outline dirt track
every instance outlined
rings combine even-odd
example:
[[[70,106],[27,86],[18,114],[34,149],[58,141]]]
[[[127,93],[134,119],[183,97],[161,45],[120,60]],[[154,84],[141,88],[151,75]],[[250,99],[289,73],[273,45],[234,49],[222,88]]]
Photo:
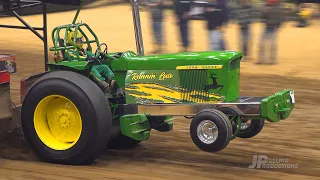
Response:
[[[61,166],[38,162],[20,138],[14,136],[2,142],[0,152],[0,179],[102,179],[184,179],[211,179],[215,178],[228,179],[238,179],[242,177],[249,179],[320,179],[320,145],[319,138],[320,132],[318,104],[320,98],[319,94],[320,74],[318,70],[319,63],[320,37],[319,31],[320,23],[315,21],[311,27],[297,30],[291,23],[284,25],[279,38],[279,56],[280,64],[273,66],[258,66],[250,62],[243,62],[241,73],[241,95],[266,96],[283,89],[294,88],[296,95],[296,107],[290,118],[282,122],[274,124],[266,123],[265,127],[259,135],[251,139],[237,139],[232,141],[226,149],[218,154],[209,154],[201,151],[193,144],[189,134],[189,119],[177,119],[174,126],[174,130],[168,133],[152,132],[151,138],[133,150],[117,151],[106,150],[92,166],[79,167]],[[94,11],[84,11],[80,18],[91,25],[101,40],[108,43],[111,51],[119,51],[131,49],[135,50],[131,13],[129,7],[117,6],[110,8],[101,8]],[[19,72],[13,76],[13,87],[12,92],[16,103],[18,100],[18,87],[19,79],[43,70],[43,65],[40,58],[42,49],[40,42],[31,32],[1,29],[0,38],[1,52],[9,51],[17,54]],[[270,158],[288,158],[290,164],[298,164],[298,169],[247,169],[252,162],[253,155],[266,155]],[[193,51],[203,50],[207,48],[206,34],[202,22],[192,22]],[[168,11],[166,35],[169,52],[178,52],[176,30],[174,26],[174,19]],[[49,14],[49,30],[62,23],[70,23],[74,12],[62,14]],[[152,42],[147,16],[142,12],[142,20],[144,31],[144,41],[147,52],[151,50]],[[237,49],[236,25],[230,24],[226,33],[229,49]],[[255,23],[253,49],[256,52],[262,26]],[[32,24],[41,25],[40,17],[34,16],[25,19]],[[101,18],[93,17],[94,14],[100,14],[103,10],[106,14],[104,16],[106,20],[102,21]],[[0,19],[1,23],[9,23],[10,19]],[[121,17],[113,14],[121,12]],[[69,17],[63,19],[62,15]],[[256,59],[256,53],[252,55]]]

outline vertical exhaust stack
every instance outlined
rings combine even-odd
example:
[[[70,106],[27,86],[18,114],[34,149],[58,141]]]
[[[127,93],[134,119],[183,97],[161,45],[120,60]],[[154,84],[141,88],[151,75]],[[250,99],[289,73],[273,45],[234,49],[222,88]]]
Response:
[[[130,0],[132,8],[133,18],[135,34],[136,41],[137,53],[140,55],[138,56],[143,56],[144,54],[144,48],[142,34],[141,26],[140,17],[139,9],[138,0]]]

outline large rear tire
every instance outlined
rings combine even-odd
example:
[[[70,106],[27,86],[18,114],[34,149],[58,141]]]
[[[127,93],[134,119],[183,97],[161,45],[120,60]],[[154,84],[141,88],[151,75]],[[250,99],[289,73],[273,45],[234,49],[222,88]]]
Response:
[[[30,89],[23,102],[21,116],[21,121],[24,134],[31,148],[40,159],[46,162],[73,165],[88,164],[92,163],[106,146],[109,140],[112,126],[112,116],[108,101],[103,93],[97,85],[87,78],[77,73],[65,71],[58,71],[49,73],[41,77]]]

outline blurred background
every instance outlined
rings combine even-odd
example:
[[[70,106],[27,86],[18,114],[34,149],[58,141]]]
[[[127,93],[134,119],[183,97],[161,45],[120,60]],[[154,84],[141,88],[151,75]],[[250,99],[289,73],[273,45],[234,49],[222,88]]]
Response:
[[[314,77],[320,78],[317,68],[319,64],[320,36],[320,6],[318,0],[221,0],[195,1],[162,0],[139,0],[142,31],[145,50],[145,55],[161,53],[189,52],[215,50],[234,50],[243,52],[244,56],[241,71],[245,74],[257,74],[287,75],[306,78]],[[84,0],[84,5],[77,21],[87,22],[97,35],[100,41],[108,44],[110,52],[118,52],[130,50],[136,51],[134,31],[131,8],[128,0]],[[17,54],[19,73],[25,73],[27,77],[30,72],[43,72],[43,42],[28,30],[0,28],[0,51]],[[52,47],[51,32],[54,27],[64,24],[72,23],[77,7],[48,4],[48,40],[49,48]],[[15,11],[28,23],[34,27],[42,27],[42,6],[36,6]],[[0,18],[0,24],[22,25],[20,21],[8,12],[4,12]],[[49,52],[49,61],[53,61],[53,52]],[[28,71],[29,67],[33,71]]]
[[[289,162],[299,164],[299,169],[284,169],[262,170],[253,179],[274,175],[279,179],[296,179],[319,178],[320,167],[319,152],[320,142],[318,138],[320,133],[319,123],[320,61],[320,0],[228,0],[186,1],[170,0],[139,0],[142,31],[145,50],[145,55],[169,53],[226,50],[235,50],[245,53],[241,66],[241,96],[267,96],[281,90],[291,88],[295,90],[296,96],[296,107],[290,118],[283,122],[275,124],[267,123],[261,134],[254,138],[246,140],[234,140],[223,153],[209,155],[197,149],[193,144],[189,136],[189,121],[183,118],[177,120],[173,131],[165,134],[154,132],[150,140],[143,143],[142,147],[138,147],[137,151],[109,153],[102,157],[100,166],[104,172],[109,160],[124,157],[124,161],[112,161],[114,170],[127,173],[134,169],[138,173],[131,176],[136,178],[137,174],[149,172],[143,167],[147,165],[156,169],[152,174],[156,177],[177,178],[209,179],[213,177],[228,178],[237,178],[244,175],[250,179],[253,171],[246,169],[252,162],[252,156],[258,154],[265,154],[271,157],[280,158],[288,158]],[[86,22],[96,33],[100,41],[108,44],[109,52],[120,52],[130,50],[136,51],[133,21],[131,8],[128,0],[85,0],[83,8],[79,16],[78,21]],[[21,30],[0,28],[0,54],[5,53],[16,54],[18,72],[12,76],[12,95],[15,102],[19,101],[19,80],[44,70],[43,42],[28,30]],[[51,38],[51,31],[57,26],[71,23],[78,7],[54,5],[48,4],[48,28],[49,48],[53,46]],[[29,160],[32,156],[28,150],[18,146],[8,145],[0,150],[1,156],[8,158]],[[16,11],[33,27],[42,27],[41,6]],[[21,25],[19,21],[9,13],[2,13],[0,24]],[[53,61],[53,52],[49,52],[49,61]],[[56,172],[67,173],[63,168]]]

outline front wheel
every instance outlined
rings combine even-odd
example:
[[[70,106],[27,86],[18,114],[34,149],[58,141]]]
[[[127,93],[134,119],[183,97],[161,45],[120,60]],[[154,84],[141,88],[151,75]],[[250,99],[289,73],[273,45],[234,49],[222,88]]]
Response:
[[[82,75],[71,72],[61,71],[49,73],[41,77],[30,89],[23,102],[21,116],[21,121],[24,134],[31,148],[36,154],[41,159],[47,162],[72,165],[87,164],[92,163],[104,148],[109,140],[112,126],[112,117],[108,102],[99,87],[90,80]]]
[[[231,139],[232,135],[232,126],[228,118],[225,114],[218,110],[213,109],[211,110],[205,110],[198,113],[193,119],[190,126],[190,131],[191,137],[193,141],[197,147],[204,151],[211,152],[216,152],[220,151],[226,147],[229,143]]]
[[[249,120],[243,123],[241,123],[241,127],[239,133],[238,132],[237,137],[244,138],[251,138],[255,136],[260,133],[264,126],[265,120],[263,119],[252,119],[254,120]]]

